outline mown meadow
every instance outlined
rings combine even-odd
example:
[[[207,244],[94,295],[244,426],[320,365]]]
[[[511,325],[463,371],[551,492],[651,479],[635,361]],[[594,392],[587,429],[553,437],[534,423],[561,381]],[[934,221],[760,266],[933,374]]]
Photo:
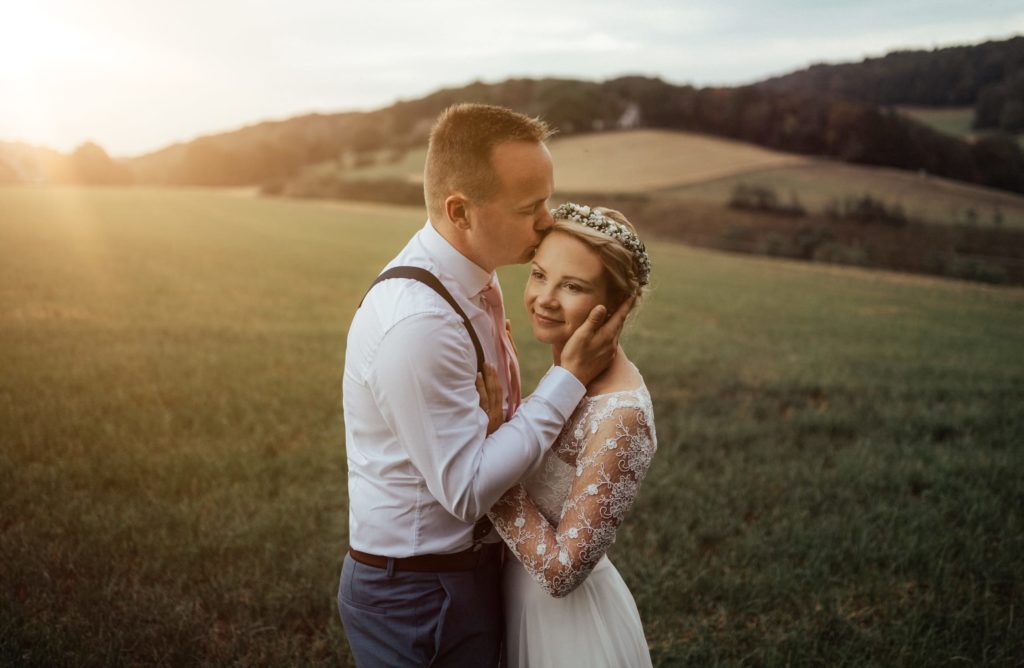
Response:
[[[350,665],[334,598],[346,536],[345,464],[340,391],[346,326],[368,282],[423,221],[419,209],[261,199],[205,190],[0,187],[0,664],[49,666],[184,665]],[[654,289],[623,340],[653,394],[660,450],[611,555],[636,597],[656,665],[878,666],[1021,665],[1024,653],[1024,290],[718,253],[653,241]],[[531,386],[550,362],[546,349],[531,341],[517,305],[526,270],[516,266],[501,272],[523,359],[524,385]]]

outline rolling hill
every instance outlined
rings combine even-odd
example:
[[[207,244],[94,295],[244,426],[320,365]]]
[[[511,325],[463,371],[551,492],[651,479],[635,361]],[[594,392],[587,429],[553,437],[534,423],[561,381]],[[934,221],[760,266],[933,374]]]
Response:
[[[732,88],[696,88],[635,75],[601,82],[560,79],[514,79],[494,84],[475,83],[439,91],[419,99],[402,101],[372,112],[313,114],[255,124],[235,131],[202,137],[114,165],[93,146],[75,168],[67,171],[86,183],[133,182],[141,184],[234,186],[275,184],[292,178],[306,167],[329,160],[358,164],[383,150],[397,155],[423,146],[432,121],[440,111],[454,102],[478,102],[502,105],[544,118],[565,137],[604,130],[638,128],[689,131],[742,141],[776,151],[831,158],[851,163],[906,169],[1024,193],[1024,151],[1012,139],[996,135],[968,141],[935,129],[891,108],[893,102],[855,96],[864,86],[860,78],[842,73],[870,71],[867,82],[884,82],[890,89],[919,72],[924,61],[930,87],[937,80],[963,80],[962,46],[923,55],[898,52],[877,62],[819,67],[759,84]],[[985,82],[999,87],[1004,111],[1016,109],[1016,75],[1007,75],[1024,38],[972,46],[968,53],[985,53]],[[922,93],[902,99],[901,104],[925,104],[930,98]],[[14,179],[19,171],[0,163],[0,179]],[[979,92],[978,118],[988,113],[982,108],[983,92]],[[849,79],[859,83],[860,88],[834,84]],[[915,65],[908,70],[900,67],[909,57]],[[44,170],[45,179],[60,182]]]
[[[997,217],[998,224],[1024,229],[1024,196],[904,170],[862,166],[768,150],[749,144],[696,133],[642,129],[592,133],[555,138],[549,143],[556,167],[556,188],[560,193],[661,194],[725,205],[738,184],[768,187],[787,197],[792,192],[810,210],[821,213],[831,201],[852,196],[869,195],[902,207],[914,217],[931,223],[992,225]],[[291,193],[316,196],[315,185],[340,181],[363,185],[379,182],[400,182],[408,184],[410,196],[418,196],[426,148],[419,148],[396,155],[387,151],[365,157],[362,165],[345,166],[333,160],[307,168],[297,179],[312,190]]]

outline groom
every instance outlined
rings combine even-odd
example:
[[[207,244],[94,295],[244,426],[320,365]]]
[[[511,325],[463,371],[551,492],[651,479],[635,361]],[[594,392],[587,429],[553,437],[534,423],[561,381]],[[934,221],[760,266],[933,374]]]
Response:
[[[507,337],[496,267],[529,261],[544,232],[553,222],[546,203],[553,191],[553,166],[544,142],[550,134],[545,123],[500,107],[462,104],[443,111],[431,133],[423,180],[429,219],[387,267],[413,267],[401,277],[375,282],[357,311],[348,334],[343,386],[350,510],[349,525],[350,549],[344,560],[338,596],[339,611],[358,666],[497,666],[503,622],[500,595],[501,543],[484,516],[499,497],[538,464],[585,393],[585,385],[606,368],[614,354],[628,305],[611,316],[599,305],[564,347],[560,365],[551,369],[520,409],[518,361]],[[498,368],[508,421],[488,437],[487,416],[480,408],[475,382],[482,360]],[[440,281],[432,288],[430,274]]]

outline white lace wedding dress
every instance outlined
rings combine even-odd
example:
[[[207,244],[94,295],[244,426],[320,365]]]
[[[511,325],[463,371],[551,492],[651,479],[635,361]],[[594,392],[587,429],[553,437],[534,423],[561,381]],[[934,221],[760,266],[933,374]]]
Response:
[[[488,515],[516,558],[506,560],[503,576],[506,634],[504,666],[537,668],[570,666],[607,667],[651,666],[651,661],[637,606],[625,582],[605,554],[636,494],[657,447],[651,399],[646,387],[588,397],[580,403],[538,471],[504,495]]]

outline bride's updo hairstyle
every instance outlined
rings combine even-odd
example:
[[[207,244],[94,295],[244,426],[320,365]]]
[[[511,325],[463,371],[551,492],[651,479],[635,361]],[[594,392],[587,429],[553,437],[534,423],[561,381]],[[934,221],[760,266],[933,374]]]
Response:
[[[622,213],[616,210],[600,207],[593,208],[568,203],[551,211],[555,222],[547,232],[559,231],[573,236],[598,252],[608,281],[609,309],[614,310],[626,299],[631,296],[635,297],[634,309],[646,293],[650,270],[650,265],[646,250],[639,238],[634,227]]]

